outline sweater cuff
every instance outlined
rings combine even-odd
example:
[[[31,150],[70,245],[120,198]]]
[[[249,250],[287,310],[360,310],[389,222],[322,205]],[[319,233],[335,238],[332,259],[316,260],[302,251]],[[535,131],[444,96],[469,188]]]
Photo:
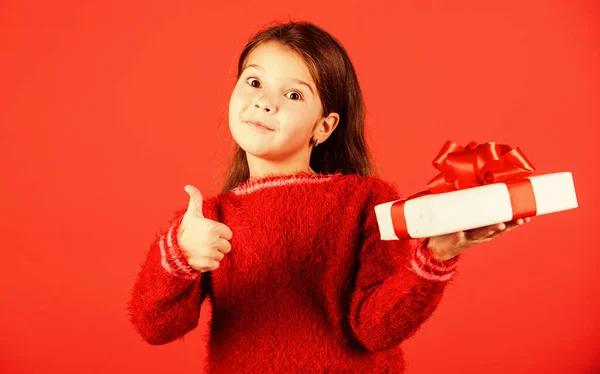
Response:
[[[458,255],[451,259],[446,261],[441,261],[434,257],[433,253],[427,246],[429,240],[428,238],[419,242],[415,249],[411,263],[411,270],[421,277],[429,280],[440,281],[449,281],[456,272],[460,256]]]
[[[167,233],[160,238],[161,264],[166,271],[173,276],[186,279],[195,279],[200,273],[189,265],[181,247],[180,247],[177,236],[178,230],[183,217],[180,217],[173,221]]]

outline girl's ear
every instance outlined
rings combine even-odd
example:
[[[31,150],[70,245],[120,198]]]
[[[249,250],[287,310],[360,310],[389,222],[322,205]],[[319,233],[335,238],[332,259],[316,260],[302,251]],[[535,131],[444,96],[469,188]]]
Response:
[[[328,115],[327,117],[323,117],[319,122],[316,129],[315,134],[315,138],[318,139],[319,143],[322,143],[328,138],[338,125],[340,117],[337,113],[333,112]]]

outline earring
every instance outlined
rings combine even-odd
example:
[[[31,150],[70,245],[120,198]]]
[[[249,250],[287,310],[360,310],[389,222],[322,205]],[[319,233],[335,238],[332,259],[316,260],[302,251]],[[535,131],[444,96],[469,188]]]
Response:
[[[317,138],[314,142],[314,147],[315,147],[319,144],[319,140]]]

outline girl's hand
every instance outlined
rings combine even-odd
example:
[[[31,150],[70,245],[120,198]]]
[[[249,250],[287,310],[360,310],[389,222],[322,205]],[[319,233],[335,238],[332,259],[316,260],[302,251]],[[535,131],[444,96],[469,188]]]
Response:
[[[500,223],[475,229],[457,232],[433,237],[429,238],[427,246],[433,253],[435,258],[441,261],[445,261],[451,259],[472,246],[489,241],[500,234],[505,233],[524,223],[529,222],[531,218],[527,217],[525,219],[519,218],[514,222]]]
[[[220,262],[231,249],[232,232],[230,228],[222,223],[211,220],[204,217],[202,209],[203,203],[203,197],[198,189],[191,185],[186,185],[185,190],[190,196],[189,205],[179,228],[177,236],[185,258],[190,266],[194,269],[201,272],[213,271],[220,266]]]

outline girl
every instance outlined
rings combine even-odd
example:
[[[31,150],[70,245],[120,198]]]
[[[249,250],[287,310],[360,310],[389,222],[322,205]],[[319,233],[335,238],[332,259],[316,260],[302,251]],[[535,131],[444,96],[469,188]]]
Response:
[[[167,229],[155,238],[135,282],[128,305],[131,322],[143,339],[151,344],[165,344],[183,336],[197,326],[202,303],[208,296],[213,307],[206,370],[212,373],[324,372],[401,373],[406,369],[400,343],[414,334],[435,310],[450,279],[456,270],[460,252],[521,224],[524,220],[420,240],[381,241],[373,208],[378,204],[399,199],[398,188],[374,175],[363,133],[364,116],[362,95],[352,63],[341,44],[321,28],[309,23],[288,23],[265,30],[253,38],[242,51],[238,65],[238,79],[229,103],[229,127],[237,146],[222,193],[205,201],[194,186],[184,187],[190,196],[189,206],[176,212]]]

